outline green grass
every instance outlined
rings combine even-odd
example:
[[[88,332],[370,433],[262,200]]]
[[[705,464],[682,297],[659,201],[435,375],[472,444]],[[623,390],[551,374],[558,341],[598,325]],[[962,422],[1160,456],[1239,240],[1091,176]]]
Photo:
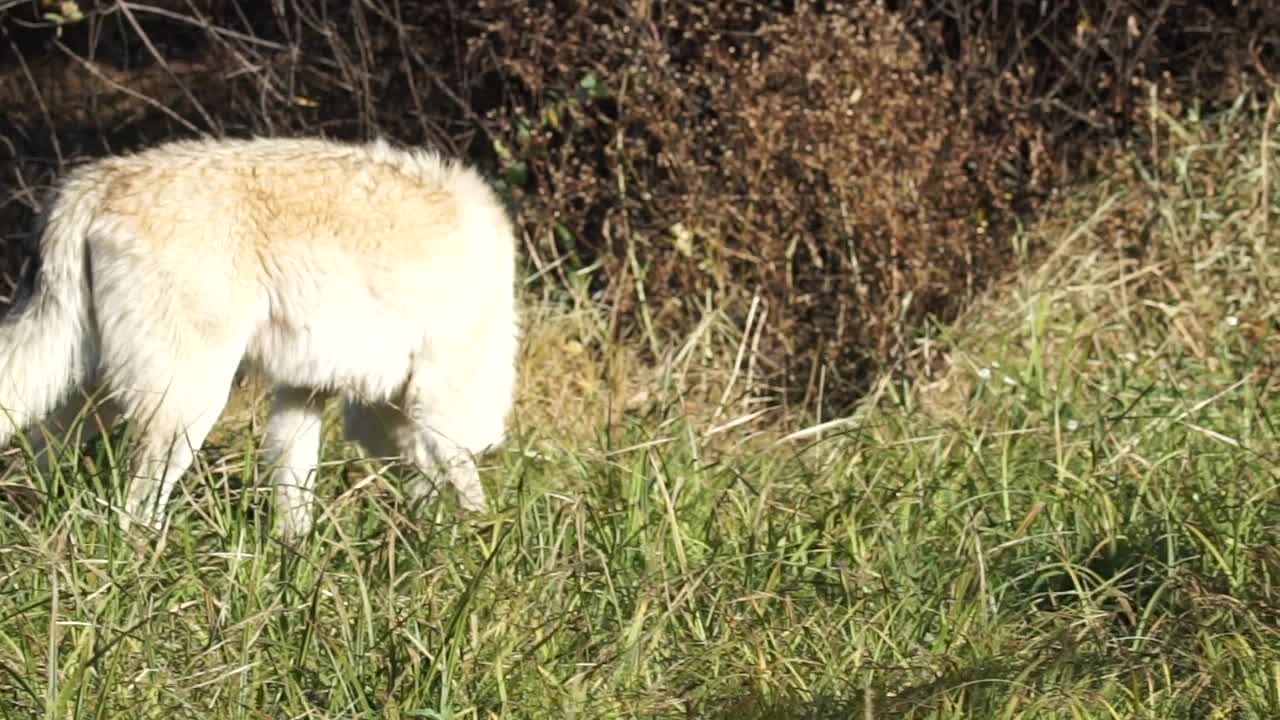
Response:
[[[485,478],[496,510],[484,519],[463,517],[449,498],[415,518],[387,479],[336,461],[319,485],[327,514],[310,544],[294,551],[271,540],[268,498],[243,468],[254,452],[253,435],[232,433],[184,483],[167,535],[153,543],[119,535],[102,503],[119,490],[102,447],[66,467],[69,477],[37,479],[47,501],[34,514],[0,503],[0,717],[153,718],[665,717],[754,718],[1280,718],[1280,384],[1280,261],[1273,243],[1280,220],[1274,154],[1263,164],[1260,117],[1240,109],[1213,120],[1156,118],[1159,149],[1117,159],[1108,177],[1063,199],[1010,247],[1046,247],[964,319],[921,340],[921,358],[940,371],[914,385],[889,375],[854,419],[773,443],[766,418],[715,434],[659,397],[611,425],[562,434],[523,403],[509,447],[491,456]]]

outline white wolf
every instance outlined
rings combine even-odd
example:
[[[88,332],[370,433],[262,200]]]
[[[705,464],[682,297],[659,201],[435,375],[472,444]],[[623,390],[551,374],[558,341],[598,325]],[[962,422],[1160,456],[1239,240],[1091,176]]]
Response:
[[[286,537],[300,537],[311,528],[311,506],[325,397],[345,396],[344,431],[373,455],[406,458],[428,476],[410,488],[415,496],[430,495],[435,472],[444,473],[469,511],[487,507],[473,455],[502,442],[516,377],[515,245],[511,223],[495,194],[476,172],[428,152],[394,148],[386,143],[346,144],[314,139],[184,140],[78,167],[64,179],[42,223],[36,284],[29,298],[0,321],[0,443],[49,416],[53,435],[65,431],[81,410],[81,393],[97,394],[99,417],[134,417],[143,427],[120,524],[163,525],[168,497],[221,413],[239,367],[254,367],[276,384],[266,439],[278,514]]]

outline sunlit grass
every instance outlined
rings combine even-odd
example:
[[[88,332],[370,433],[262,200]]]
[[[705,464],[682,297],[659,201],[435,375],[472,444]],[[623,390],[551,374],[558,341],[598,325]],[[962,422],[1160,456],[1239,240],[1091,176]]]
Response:
[[[1276,439],[1280,265],[1274,243],[1279,193],[1263,167],[1260,120],[1242,110],[1213,121],[1163,119],[1163,154],[1117,158],[1111,176],[1062,200],[1010,246],[1045,248],[965,318],[927,341],[947,369],[914,385],[888,376],[855,418],[784,442],[770,415],[719,432],[733,412],[690,413],[672,373],[649,371],[641,388],[634,360],[608,356],[602,317],[581,298],[539,299],[526,356],[528,374],[510,445],[485,459],[493,512],[481,518],[460,514],[450,497],[427,508],[408,508],[395,481],[330,444],[319,490],[325,515],[308,545],[289,549],[272,540],[268,494],[254,479],[255,436],[231,422],[178,493],[168,533],[149,541],[119,534],[105,504],[120,487],[104,444],[61,466],[66,475],[33,480],[44,501],[35,510],[0,502],[0,717],[99,718],[581,717],[866,718],[1280,718],[1280,446]]]

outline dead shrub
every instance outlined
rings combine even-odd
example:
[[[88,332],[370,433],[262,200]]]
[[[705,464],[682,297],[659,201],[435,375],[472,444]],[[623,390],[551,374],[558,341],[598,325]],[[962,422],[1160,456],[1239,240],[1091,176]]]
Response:
[[[404,142],[437,144],[483,165],[508,192],[528,238],[527,255],[542,284],[583,283],[612,313],[615,336],[642,339],[656,360],[691,332],[710,307],[725,311],[753,343],[755,393],[832,413],[846,409],[875,371],[900,361],[930,318],[946,321],[1010,260],[1000,240],[1012,218],[1035,208],[1051,187],[1078,174],[1091,147],[1123,139],[1153,87],[1173,101],[1275,74],[1280,7],[1266,0],[1214,3],[1203,0],[1014,0],[911,0],[824,2],[717,0],[693,3],[490,0],[456,4],[402,0],[298,0],[255,4],[191,0],[79,3],[85,19],[58,28],[40,19],[49,2],[6,3],[0,14],[0,220],[4,228],[0,274],[13,281],[29,252],[22,242],[42,192],[67,162],[185,135],[320,134],[335,137],[386,135]]]
[[[559,115],[534,119],[517,112],[495,124],[510,127],[507,170],[526,185],[517,193],[527,210],[563,231],[543,234],[546,257],[586,252],[605,261],[603,275],[632,331],[649,335],[659,354],[702,316],[708,296],[745,318],[752,296],[763,299],[764,317],[756,377],[780,398],[808,405],[820,397],[829,409],[848,405],[873,369],[893,360],[927,316],[947,317],[1006,260],[996,250],[989,219],[1008,216],[1007,178],[992,170],[1019,150],[988,147],[948,79],[925,72],[926,58],[895,16],[874,6],[823,13],[805,5],[793,13],[743,10],[731,2],[683,9],[681,15],[650,19],[624,15],[605,21],[585,13],[569,19],[556,34],[543,16],[517,32],[526,46],[519,56],[540,58],[536,64],[514,64],[508,71],[531,87],[547,88],[541,107],[558,109]],[[556,44],[570,34],[594,40],[602,66],[582,63],[579,46]],[[601,100],[579,90],[607,81],[609,91]]]

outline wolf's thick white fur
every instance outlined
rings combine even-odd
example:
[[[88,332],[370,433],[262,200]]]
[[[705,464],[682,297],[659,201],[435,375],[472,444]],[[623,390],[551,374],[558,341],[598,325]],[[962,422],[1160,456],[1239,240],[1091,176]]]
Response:
[[[482,510],[487,504],[472,455],[501,442],[516,377],[515,243],[511,224],[494,193],[474,171],[428,152],[398,149],[385,143],[345,144],[313,139],[182,141],[81,166],[66,176],[42,224],[39,268],[32,296],[0,322],[0,444],[47,417],[56,436],[77,416],[85,393],[97,394],[104,425],[117,413],[138,421],[141,439],[121,522],[160,527],[171,491],[222,411],[238,368],[252,365],[276,384],[267,436],[277,508],[286,536],[297,537],[308,532],[324,400],[333,393],[346,397],[345,434],[373,455],[404,457],[424,472],[426,484],[443,471],[467,509]],[[430,484],[412,494],[430,494]]]

